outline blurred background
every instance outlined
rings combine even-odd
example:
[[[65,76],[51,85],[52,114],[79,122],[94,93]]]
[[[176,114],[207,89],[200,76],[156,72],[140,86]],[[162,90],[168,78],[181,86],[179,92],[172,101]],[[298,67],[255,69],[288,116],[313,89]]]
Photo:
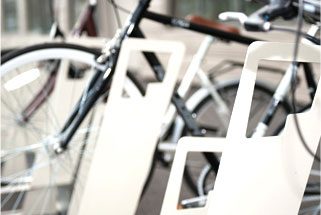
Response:
[[[56,20],[59,24],[60,29],[67,35],[71,30],[80,14],[84,9],[89,0],[1,0],[1,50],[3,54],[9,50],[24,47],[32,44],[50,41],[49,33],[53,22]],[[238,11],[243,12],[248,15],[264,5],[263,4],[248,0],[152,0],[150,10],[177,17],[182,18],[190,14],[199,15],[206,18],[218,21],[218,14],[225,11]],[[144,19],[141,24],[143,31],[149,39],[155,39],[178,40],[185,43],[187,49],[187,53],[183,65],[183,70],[185,70],[192,57],[195,53],[205,36],[206,35],[182,29],[168,27],[148,20]],[[83,45],[92,45],[97,48],[101,48],[105,41],[112,37],[119,27],[115,16],[115,12],[109,0],[97,0],[97,6],[94,14],[98,32],[99,39],[93,39],[79,42]],[[213,62],[230,59],[243,61],[244,59],[247,47],[243,45],[232,43],[217,43],[210,48],[207,60],[203,65],[205,71],[209,68],[213,66]],[[233,22],[229,22],[226,24],[238,27],[241,33],[250,36],[265,40],[276,41],[294,41],[294,36],[290,34],[277,32],[259,33],[247,32],[243,30],[239,23]],[[116,0],[115,2],[124,9],[131,11],[137,4],[139,0]],[[133,70],[145,70],[141,61],[136,59],[131,66]],[[121,21],[123,24],[128,14],[126,12],[119,10]],[[296,20],[284,23],[288,26],[291,25],[295,27]],[[284,21],[280,19],[276,21],[282,24]],[[143,76],[149,78],[148,73],[144,73]],[[87,38],[85,34],[82,38]],[[209,64],[207,68],[207,61]]]
[[[53,0],[1,0],[2,14],[2,31],[4,35],[20,33],[18,34],[45,34],[49,32],[52,22],[52,18],[50,15],[50,5],[53,4]],[[228,10],[237,11],[242,11],[246,13],[249,13],[258,8],[256,5],[248,1],[230,0],[172,0],[157,0],[152,3],[155,9],[160,10],[165,13],[179,17],[183,17],[192,11],[197,14],[201,14],[205,17],[212,19],[217,19],[217,15],[221,12]],[[56,0],[54,4],[56,5],[55,12],[61,15],[60,19],[63,25],[66,30],[70,28],[87,2],[87,0],[71,0],[67,1],[61,0]],[[97,23],[103,29],[99,32],[101,36],[108,36],[108,30],[112,30],[105,27],[107,26],[113,18],[114,14],[108,14],[110,7],[105,0],[98,0]],[[124,6],[125,8],[130,9],[137,0],[130,0],[128,1],[122,0],[117,1],[117,3]]]

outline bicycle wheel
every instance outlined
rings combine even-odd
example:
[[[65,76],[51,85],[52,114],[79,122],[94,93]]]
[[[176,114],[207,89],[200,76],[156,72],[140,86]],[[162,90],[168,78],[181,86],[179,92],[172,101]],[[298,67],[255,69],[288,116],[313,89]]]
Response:
[[[75,45],[65,44],[41,44],[11,53],[1,59],[1,122],[1,211],[5,213],[48,214],[63,214],[70,210],[69,205],[71,200],[76,201],[80,200],[81,192],[90,160],[99,132],[100,125],[102,121],[105,97],[101,98],[87,116],[75,134],[67,150],[60,154],[55,153],[53,147],[55,140],[55,135],[59,133],[66,118],[79,99],[81,94],[89,79],[94,74],[93,69],[101,68],[94,62],[99,53],[94,50]],[[130,73],[124,87],[124,94],[128,96],[141,96],[142,88]]]
[[[187,158],[187,162],[184,175],[185,181],[196,196],[202,196],[207,194],[213,187],[213,183],[215,179],[216,172],[209,167],[203,157],[198,153],[191,153]],[[202,89],[200,92],[196,92],[194,97],[202,95],[194,105],[192,111],[194,113],[197,122],[206,134],[205,136],[226,136],[226,130],[218,118],[217,108],[210,94],[206,90]],[[272,98],[274,91],[261,82],[257,82],[255,87],[248,126],[247,131],[247,136],[250,136]],[[231,81],[220,85],[219,83],[216,88],[228,107],[232,111],[238,87],[238,81]],[[267,135],[273,135],[273,129],[278,126],[291,110],[288,103],[284,102],[278,109],[274,118],[267,132]],[[186,128],[185,128],[183,133],[188,134]],[[220,157],[220,154],[215,154],[219,157]]]

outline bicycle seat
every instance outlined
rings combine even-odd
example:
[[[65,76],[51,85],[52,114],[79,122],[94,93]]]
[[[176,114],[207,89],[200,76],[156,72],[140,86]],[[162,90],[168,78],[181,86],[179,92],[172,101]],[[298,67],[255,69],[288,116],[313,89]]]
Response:
[[[186,16],[185,19],[191,22],[196,24],[205,26],[211,28],[229,33],[236,34],[240,34],[239,29],[238,29],[235,27],[234,27],[221,23],[211,20],[205,18],[197,15],[191,15],[193,14]]]

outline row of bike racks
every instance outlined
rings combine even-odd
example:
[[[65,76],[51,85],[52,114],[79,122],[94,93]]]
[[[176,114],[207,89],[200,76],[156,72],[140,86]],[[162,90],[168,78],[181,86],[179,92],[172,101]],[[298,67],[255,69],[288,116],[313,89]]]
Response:
[[[199,215],[212,214],[283,214],[297,214],[313,162],[313,158],[305,149],[297,133],[293,115],[288,116],[284,131],[280,136],[248,138],[245,136],[259,60],[292,61],[294,44],[290,43],[268,42],[255,42],[249,46],[242,73],[239,87],[226,138],[208,137],[183,137],[178,144],[163,203],[161,215],[187,214]],[[184,55],[184,47],[180,42],[159,41],[136,39],[127,39],[123,44],[110,92],[109,100],[104,110],[105,114],[101,129],[92,157],[92,161],[88,172],[88,176],[84,184],[80,202],[72,201],[68,214],[131,214],[135,213],[152,161],[162,123],[162,119],[169,105]],[[177,207],[187,152],[222,152],[220,165],[213,190],[209,193],[205,207],[179,210]],[[133,51],[149,51],[159,53],[168,53],[170,57],[168,62],[166,75],[163,82],[152,83],[148,85],[145,96],[141,97],[124,97],[122,88],[125,80],[128,62]],[[321,87],[320,80],[311,110],[297,115],[301,129],[310,149],[315,154],[320,140],[321,130]],[[306,62],[320,63],[320,46],[301,43],[299,47],[299,51],[297,61]]]

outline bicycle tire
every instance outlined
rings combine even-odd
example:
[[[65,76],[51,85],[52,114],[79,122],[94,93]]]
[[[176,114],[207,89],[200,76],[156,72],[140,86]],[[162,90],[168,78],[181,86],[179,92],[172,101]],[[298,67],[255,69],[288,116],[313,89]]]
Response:
[[[199,100],[197,104],[193,107],[192,111],[195,115],[197,121],[201,128],[205,129],[206,133],[206,136],[225,136],[226,132],[218,130],[223,127],[219,125],[219,120],[215,120],[215,105],[210,94],[207,91],[203,98]],[[187,163],[185,167],[184,176],[185,181],[192,192],[196,196],[206,195],[207,192],[202,192],[205,182],[211,174],[209,172],[203,172],[203,168],[207,168],[206,163],[201,157],[194,153],[197,158],[192,158],[193,155],[187,158]],[[247,137],[251,134],[260,117],[254,117],[253,112],[255,115],[261,116],[262,110],[263,112],[273,96],[274,90],[272,89],[262,82],[258,81],[255,86],[251,111],[249,125],[247,131]],[[217,90],[231,111],[232,109],[239,82],[238,80],[233,80],[222,84],[217,84]],[[282,118],[286,116],[291,110],[289,103],[285,100],[278,109],[277,115]],[[273,133],[273,128],[277,126],[276,122],[272,119],[272,124],[268,131],[270,137]],[[262,106],[261,111],[257,110],[255,102],[259,102]],[[183,129],[183,135],[188,135],[186,127]],[[192,160],[196,160],[201,164],[195,165]],[[205,124],[201,120],[211,120],[210,123],[206,122]],[[199,179],[199,176],[204,176],[204,179]],[[208,111],[210,107],[212,107],[212,112]],[[267,104],[263,106],[262,101]],[[191,167],[191,166],[194,166],[194,172]],[[212,182],[216,178],[211,178]],[[193,164],[188,165],[189,161]],[[216,176],[215,171],[212,175]],[[204,112],[205,108],[208,110]],[[205,118],[201,119],[203,115]],[[204,180],[201,182],[198,180]]]
[[[90,75],[88,69],[99,66],[94,62],[100,53],[96,50],[76,45],[64,43],[47,43],[29,47],[9,53],[1,58],[1,98],[2,106],[1,110],[2,130],[1,137],[2,143],[1,152],[1,212],[19,212],[23,211],[30,214],[67,213],[72,194],[78,196],[77,189],[81,190],[81,180],[85,179],[83,170],[75,171],[77,165],[85,165],[90,159],[90,153],[93,148],[99,132],[99,127],[102,120],[101,110],[104,105],[103,98],[95,104],[95,108],[89,113],[74,137],[70,146],[62,155],[55,155],[49,143],[54,136],[48,137],[58,131],[60,122],[53,113],[56,108],[51,104],[56,97],[55,92],[60,89],[53,89],[53,95],[46,93],[44,103],[25,121],[21,121],[20,114],[25,107],[35,96],[47,79],[48,67],[59,61],[58,85],[63,73],[67,73],[72,65],[81,70],[85,70],[86,79]],[[124,86],[127,96],[141,96],[145,90],[130,72]],[[66,89],[62,90],[65,97],[72,88],[69,84],[83,84],[78,76],[67,81]],[[59,110],[69,102],[72,106],[76,103],[66,98],[59,105]],[[78,141],[87,146],[85,151],[74,143]],[[42,174],[42,180],[38,184],[38,174]],[[35,75],[34,80],[25,80]],[[77,178],[73,175],[78,172]],[[69,96],[74,96],[73,91]],[[79,196],[72,198],[76,200]],[[80,96],[75,96],[77,100]]]

